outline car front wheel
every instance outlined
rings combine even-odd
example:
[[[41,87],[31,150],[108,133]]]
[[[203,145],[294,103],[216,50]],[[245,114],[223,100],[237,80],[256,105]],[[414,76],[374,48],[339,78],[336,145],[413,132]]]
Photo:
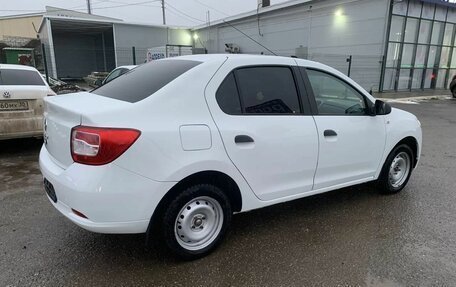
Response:
[[[389,194],[400,192],[404,188],[408,181],[411,175],[413,168],[414,160],[412,151],[408,145],[399,145],[391,152],[386,161],[383,167],[380,177],[378,181],[382,193]]]
[[[190,260],[202,257],[213,251],[222,240],[227,229],[231,221],[232,212],[229,200],[226,196],[218,187],[208,184],[198,184],[187,188],[180,193],[169,205],[164,214],[163,221],[163,233],[166,245],[174,254],[184,259]]]

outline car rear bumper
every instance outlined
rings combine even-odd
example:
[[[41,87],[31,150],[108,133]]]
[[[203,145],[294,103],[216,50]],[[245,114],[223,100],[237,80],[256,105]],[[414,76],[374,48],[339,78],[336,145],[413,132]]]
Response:
[[[91,166],[74,163],[65,170],[57,165],[44,145],[40,153],[40,169],[45,179],[51,183],[57,198],[56,203],[48,196],[54,207],[69,219],[79,226],[87,230],[100,233],[142,233],[146,232],[151,217],[156,207],[164,195],[175,183],[171,182],[157,182],[126,170],[114,164],[110,164],[102,166]],[[83,213],[87,218],[79,216],[77,212]]]
[[[32,117],[16,118],[0,118],[0,140],[18,138],[35,137],[43,135],[43,116],[30,116]]]

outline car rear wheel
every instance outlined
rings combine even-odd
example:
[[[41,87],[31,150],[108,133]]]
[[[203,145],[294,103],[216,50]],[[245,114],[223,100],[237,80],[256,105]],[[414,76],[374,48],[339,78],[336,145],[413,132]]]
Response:
[[[213,251],[222,240],[231,221],[232,212],[229,200],[226,196],[218,187],[207,184],[200,184],[188,187],[179,194],[169,205],[164,213],[163,222],[163,237],[167,246],[172,253],[184,259],[190,260],[202,257]]]
[[[389,194],[400,192],[406,185],[411,175],[413,168],[414,162],[413,153],[409,146],[405,145],[399,145],[391,152],[386,161],[383,167],[380,177],[378,181],[382,193]]]

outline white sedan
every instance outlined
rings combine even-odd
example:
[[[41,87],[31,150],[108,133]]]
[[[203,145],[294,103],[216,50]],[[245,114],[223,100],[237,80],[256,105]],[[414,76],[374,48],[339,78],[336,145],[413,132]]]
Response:
[[[47,96],[53,96],[55,94],[44,80],[41,75],[35,68],[21,65],[0,64],[0,140],[25,137],[41,136],[43,132],[43,98]]]
[[[159,60],[145,64],[89,93],[45,98],[45,141],[40,154],[40,165],[49,199],[60,212],[76,224],[90,231],[105,233],[147,233],[148,237],[161,242],[175,254],[188,259],[204,256],[219,244],[230,224],[233,212],[243,212],[356,184],[377,181],[379,192],[396,193],[404,188],[419,160],[422,140],[420,123],[415,116],[375,99],[354,81],[332,68],[315,62],[284,57],[239,55],[195,55]]]
[[[123,66],[120,66],[111,71],[103,80],[98,80],[95,82],[95,86],[99,87],[115,79],[133,69],[137,67],[137,65],[127,65]]]

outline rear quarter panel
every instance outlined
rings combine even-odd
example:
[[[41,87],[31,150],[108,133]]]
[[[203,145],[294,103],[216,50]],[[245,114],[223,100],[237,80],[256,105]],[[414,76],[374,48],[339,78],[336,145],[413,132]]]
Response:
[[[195,173],[202,171],[217,171],[227,174],[237,183],[245,199],[254,196],[249,187],[237,169],[229,161],[219,134],[206,103],[204,94],[207,84],[225,60],[217,60],[204,63],[183,74],[178,78],[149,97],[115,112],[96,112],[85,114],[82,118],[82,125],[134,128],[141,131],[141,135],[138,139],[122,156],[115,160],[114,164],[133,172],[156,181],[165,182],[177,182]],[[181,139],[181,128],[186,126],[207,126],[210,132],[210,148],[191,150],[184,150]],[[249,207],[243,205],[243,210]]]

